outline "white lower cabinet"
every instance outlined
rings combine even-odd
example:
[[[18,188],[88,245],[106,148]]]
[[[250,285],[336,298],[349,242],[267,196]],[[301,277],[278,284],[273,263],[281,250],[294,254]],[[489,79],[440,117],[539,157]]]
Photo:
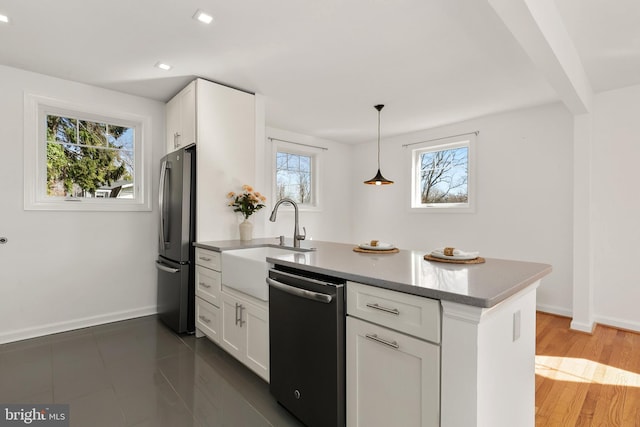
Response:
[[[269,347],[268,308],[259,306],[248,299],[235,294],[231,294],[223,291],[221,301],[221,335],[219,343],[224,349],[259,375],[269,382]]]
[[[196,248],[195,285],[195,316],[196,336],[199,337],[205,335],[214,342],[219,343],[220,313],[219,304],[220,306],[221,282],[220,261],[221,257],[220,253],[200,248]]]
[[[199,297],[196,297],[196,305],[195,316],[196,328],[206,335],[208,338],[217,343],[220,341],[219,336],[219,308],[213,305]]]
[[[346,357],[347,425],[351,427],[383,427],[392,426],[415,427],[436,427],[440,425],[440,301],[407,295],[398,292],[353,282],[347,282]]]
[[[439,346],[406,335],[392,330],[351,317],[347,317],[347,426],[352,427],[385,427],[392,426],[415,427],[439,426]]]

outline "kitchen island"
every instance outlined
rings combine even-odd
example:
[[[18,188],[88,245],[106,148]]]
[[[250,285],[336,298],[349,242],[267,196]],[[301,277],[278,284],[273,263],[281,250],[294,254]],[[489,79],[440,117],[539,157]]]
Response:
[[[551,272],[551,266],[544,264],[494,259],[488,258],[484,264],[449,264],[423,260],[426,251],[404,250],[391,254],[354,253],[354,245],[315,241],[303,242],[303,247],[315,249],[307,252],[295,252],[267,259],[270,263],[302,271],[339,277],[353,283],[438,301],[441,319],[439,336],[434,342],[438,345],[440,366],[439,422],[441,426],[533,426],[535,421],[535,327],[536,289],[543,277]],[[277,239],[257,239],[249,242],[199,242],[196,246],[215,251],[276,244]],[[353,407],[347,406],[348,420],[352,420]]]

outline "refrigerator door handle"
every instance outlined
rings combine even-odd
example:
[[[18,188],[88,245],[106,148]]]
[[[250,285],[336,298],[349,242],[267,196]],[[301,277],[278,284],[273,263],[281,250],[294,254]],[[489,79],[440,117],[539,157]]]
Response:
[[[170,273],[174,274],[180,271],[179,269],[173,268],[166,265],[160,261],[158,261],[157,259],[156,264],[157,269]]]
[[[168,246],[168,242],[165,235],[166,224],[168,224],[169,218],[165,218],[164,211],[165,211],[164,202],[165,190],[167,177],[167,173],[170,168],[170,163],[163,159],[161,166],[160,177],[159,195],[158,196],[159,212],[160,234],[159,232],[160,242],[160,247],[163,249]]]

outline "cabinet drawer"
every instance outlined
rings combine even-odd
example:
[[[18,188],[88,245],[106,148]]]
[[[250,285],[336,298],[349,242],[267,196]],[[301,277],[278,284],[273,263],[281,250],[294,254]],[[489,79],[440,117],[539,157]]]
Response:
[[[196,248],[196,264],[215,270],[220,271],[221,267],[221,254],[218,252],[208,250],[200,248]]]
[[[196,327],[202,331],[208,338],[217,343],[219,342],[219,308],[196,296]]]
[[[218,307],[220,306],[221,282],[221,273],[198,265],[196,267],[196,295]]]
[[[420,338],[436,343],[440,343],[440,304],[438,300],[431,299],[375,287],[353,282],[347,282],[347,314],[362,319]]]

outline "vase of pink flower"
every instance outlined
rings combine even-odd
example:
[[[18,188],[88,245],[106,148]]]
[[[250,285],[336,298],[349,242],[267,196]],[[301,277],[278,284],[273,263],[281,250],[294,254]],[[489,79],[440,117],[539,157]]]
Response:
[[[239,224],[240,240],[251,240],[253,235],[253,224],[248,220],[251,215],[257,211],[265,207],[266,197],[256,191],[249,185],[243,185],[241,193],[230,192],[227,194],[227,198],[231,199],[228,204],[232,208],[234,212],[240,212],[244,218],[243,222]]]

